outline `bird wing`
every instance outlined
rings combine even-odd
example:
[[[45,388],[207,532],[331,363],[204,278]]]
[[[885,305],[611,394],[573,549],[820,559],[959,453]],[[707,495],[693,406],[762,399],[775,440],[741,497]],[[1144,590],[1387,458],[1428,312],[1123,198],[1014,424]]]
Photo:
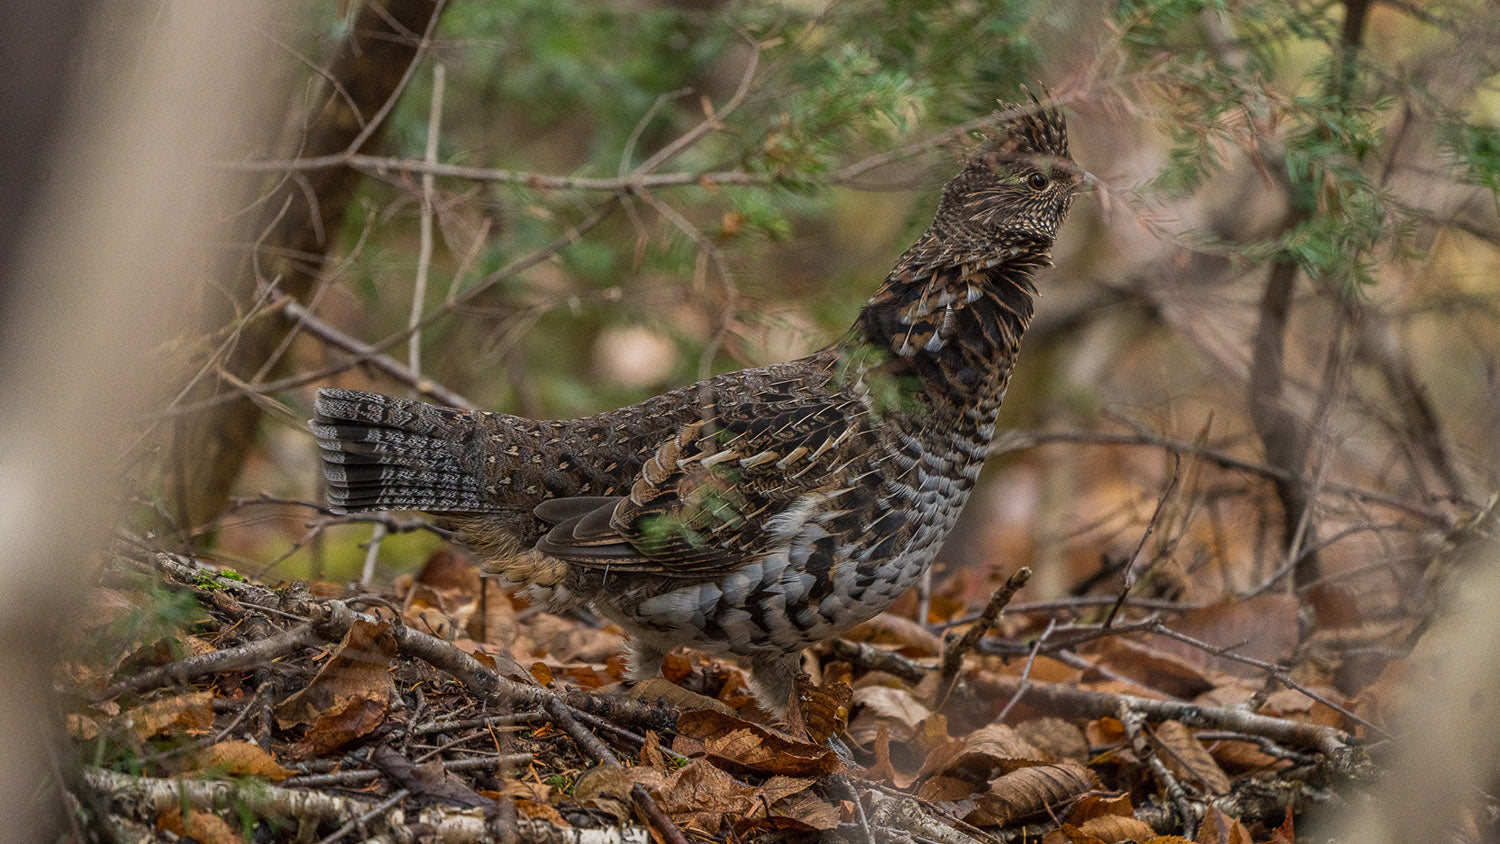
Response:
[[[806,520],[810,492],[828,494],[857,473],[850,468],[875,452],[875,435],[868,424],[868,405],[859,398],[836,391],[812,396],[803,391],[772,392],[718,403],[708,418],[683,425],[644,463],[627,496],[559,498],[542,503],[534,514],[554,527],[536,543],[539,551],[581,566],[689,579],[712,578],[729,572],[790,538]]]

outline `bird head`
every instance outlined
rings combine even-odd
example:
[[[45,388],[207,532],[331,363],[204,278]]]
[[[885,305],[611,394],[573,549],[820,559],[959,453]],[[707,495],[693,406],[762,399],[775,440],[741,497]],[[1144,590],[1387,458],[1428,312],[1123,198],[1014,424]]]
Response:
[[[1003,105],[994,124],[982,130],[980,144],[968,154],[963,169],[946,184],[934,223],[935,233],[957,264],[990,264],[1023,262],[1046,264],[1058,227],[1088,176],[1069,158],[1066,125],[1061,111],[1045,107],[1033,97],[1029,105]]]

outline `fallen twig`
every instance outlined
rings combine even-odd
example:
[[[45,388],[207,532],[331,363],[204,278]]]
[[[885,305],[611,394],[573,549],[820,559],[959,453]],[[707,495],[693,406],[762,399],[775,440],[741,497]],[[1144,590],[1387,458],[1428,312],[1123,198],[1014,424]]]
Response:
[[[152,668],[110,685],[90,697],[96,701],[108,700],[123,694],[141,692],[172,682],[183,684],[196,677],[225,672],[246,671],[265,665],[279,657],[320,642],[324,639],[309,625],[303,625],[275,635],[234,647],[185,658],[169,664]]]
[[[319,823],[347,823],[367,815],[377,804],[365,800],[327,794],[321,791],[292,789],[252,781],[243,783],[226,781],[136,777],[87,766],[81,771],[83,782],[104,800],[117,805],[148,805],[158,812],[179,810],[184,806],[212,811],[227,806],[236,806],[255,815],[285,817]],[[419,830],[407,825],[404,813],[398,811],[368,817],[370,832],[389,842],[415,842],[419,840],[461,841],[493,840],[498,834],[479,814],[435,805],[422,810],[415,819],[423,828]],[[512,819],[510,831],[521,844],[651,844],[647,829],[636,827],[618,827],[597,829],[565,828],[540,819],[519,816]]]
[[[1012,574],[1000,588],[996,590],[976,621],[960,638],[950,637],[944,650],[937,691],[934,697],[935,707],[940,707],[950,694],[957,679],[964,656],[974,650],[981,639],[991,631],[1005,607],[1019,590],[1028,582],[1032,574],[1031,568],[1023,567]]]
[[[1195,831],[1200,817],[1199,813],[1176,778],[1153,750],[1143,731],[1144,717],[1123,700],[1117,706],[1115,716],[1120,720],[1133,750],[1142,763],[1147,765],[1157,783],[1176,809],[1181,829],[1185,836],[1191,836]]]

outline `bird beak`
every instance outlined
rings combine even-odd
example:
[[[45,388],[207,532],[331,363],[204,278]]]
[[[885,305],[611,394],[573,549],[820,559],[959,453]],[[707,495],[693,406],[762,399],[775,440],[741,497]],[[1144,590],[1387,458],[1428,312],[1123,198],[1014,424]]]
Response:
[[[1084,189],[1090,191],[1097,190],[1100,186],[1100,180],[1090,172],[1084,170],[1082,179]]]

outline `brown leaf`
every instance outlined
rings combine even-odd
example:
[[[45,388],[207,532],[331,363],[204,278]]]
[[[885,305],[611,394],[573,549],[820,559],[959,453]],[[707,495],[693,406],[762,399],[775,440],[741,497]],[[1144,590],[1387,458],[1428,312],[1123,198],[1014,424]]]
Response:
[[[631,774],[634,768],[629,769],[616,765],[600,764],[581,773],[574,782],[573,799],[587,807],[603,810],[613,815],[618,822],[627,822],[633,815],[630,792],[635,780]],[[663,782],[658,774],[654,785],[660,788]],[[643,773],[656,774],[648,769],[643,769]]]
[[[1157,726],[1152,733],[1162,760],[1175,775],[1201,784],[1205,790],[1214,795],[1224,795],[1230,791],[1230,780],[1208,751],[1186,727],[1177,721],[1165,721]]]
[[[610,629],[602,630],[581,626],[571,620],[547,613],[540,613],[530,619],[528,629],[533,641],[534,652],[531,657],[550,657],[554,662],[564,663],[568,662],[603,663],[611,656],[624,649],[625,641],[621,634]]]
[[[800,674],[796,680],[791,702],[787,716],[789,734],[796,739],[821,744],[831,736],[842,733],[847,726],[853,690],[845,683],[836,682],[820,685],[813,684],[807,674]]]
[[[821,831],[832,830],[839,826],[841,815],[839,807],[831,804],[813,792],[804,790],[793,795],[774,802],[771,809],[773,815],[798,821],[810,830]]]
[[[275,713],[278,724],[284,729],[313,723],[334,712],[343,712],[384,710],[395,691],[388,670],[398,650],[388,622],[372,622],[356,621],[329,659],[307,687],[298,691],[277,707]]]
[[[477,609],[477,602],[471,599],[463,602],[452,602],[443,599],[427,587],[417,585],[417,596],[404,605],[401,615],[403,623],[412,628],[446,641],[457,638]]]
[[[767,803],[772,803],[802,792],[814,785],[816,781],[814,778],[800,778],[777,775],[769,778],[760,788],[757,797],[763,798]]]
[[[1294,717],[1298,720],[1311,722],[1323,726],[1342,728],[1344,724],[1344,717],[1326,704],[1294,689],[1281,689],[1266,696],[1261,712],[1265,714]],[[1318,687],[1311,690],[1324,699],[1347,708],[1347,701],[1338,691],[1328,687]]]
[[[190,734],[203,734],[212,729],[214,722],[212,706],[214,695],[211,691],[189,693],[151,702],[127,711],[121,717],[129,726],[136,738],[142,741],[169,730]]]
[[[932,714],[931,710],[919,702],[908,689],[880,686],[868,686],[855,690],[852,694],[851,704],[860,712],[855,722],[862,724],[861,731],[873,736],[877,719],[895,728],[895,734],[903,737],[912,735],[921,723]],[[852,725],[849,732],[857,741],[863,741],[860,735]]]
[[[924,626],[907,617],[885,612],[845,633],[844,638],[876,645],[895,645],[900,653],[911,657],[936,656],[942,652],[942,639]]]
[[[275,781],[284,779],[296,773],[279,765],[269,753],[258,745],[243,741],[225,741],[210,746],[194,754],[184,773],[199,773],[207,771],[240,776],[256,776]]]
[[[1215,677],[1206,671],[1202,660],[1196,660],[1157,647],[1159,640],[1144,641],[1129,637],[1118,636],[1097,641],[1080,650],[1121,675],[1134,679],[1148,687],[1176,697],[1191,698],[1215,687]],[[1135,690],[1126,689],[1126,693],[1139,693]]]
[[[386,743],[373,748],[368,761],[398,785],[425,801],[437,802],[466,809],[476,809],[492,815],[498,809],[494,801],[479,794],[455,774],[447,771],[438,759],[419,765]]]
[[[639,760],[640,765],[656,771],[664,775],[670,772],[671,768],[664,753],[661,749],[659,735],[653,730],[647,729],[644,735]]]
[[[963,778],[939,774],[926,778],[916,793],[920,800],[932,802],[953,802],[962,800],[982,790],[985,786]]]
[[[471,619],[470,636],[489,645],[507,648],[519,639],[520,626],[512,596],[502,590],[496,582],[487,578],[482,581],[483,613]],[[473,629],[482,623],[482,629]]]
[[[1028,720],[1015,725],[1016,732],[1024,740],[1041,751],[1048,760],[1068,759],[1079,762],[1086,762],[1090,757],[1089,743],[1082,730],[1075,723],[1056,717],[1042,717]]]
[[[828,774],[838,769],[840,764],[835,754],[822,745],[798,741],[776,731],[715,710],[696,710],[684,713],[679,717],[678,730],[680,735],[702,741],[706,752],[715,762],[732,770],[796,776]]]
[[[882,781],[903,789],[908,788],[917,778],[915,771],[905,772],[897,769],[891,759],[891,744],[889,727],[883,723],[878,725],[873,739],[875,762],[865,770],[864,776],[875,781]],[[869,742],[859,742],[864,745]]]
[[[583,688],[596,689],[618,682],[620,678],[611,674],[607,669],[591,664],[573,664],[552,666],[552,672],[555,677],[560,677],[569,684]]]
[[[523,798],[515,798],[514,804],[518,813],[526,817],[544,820],[563,828],[567,828],[571,826],[561,814],[558,809],[549,803],[545,803]]]
[[[80,741],[91,741],[99,735],[99,727],[97,722],[89,716],[77,713],[68,713],[65,717],[65,726],[69,735]]]
[[[211,812],[194,809],[188,809],[185,815],[179,807],[174,806],[160,814],[157,819],[156,827],[159,831],[168,832],[206,844],[244,844],[244,840],[235,829],[223,819]]]
[[[1024,671],[1031,680],[1038,681],[1069,684],[1077,682],[1083,674],[1082,670],[1054,658],[1039,654],[1030,664],[1025,660],[1010,660],[993,672],[1006,676],[1020,676]]]
[[[653,677],[636,684],[629,692],[629,696],[633,699],[649,702],[663,701],[679,709],[690,710],[706,709],[716,711],[728,717],[736,717],[730,707],[718,700],[685,689],[661,677]]]
[[[553,674],[549,666],[542,662],[538,661],[531,664],[529,670],[532,677],[537,683],[543,686],[550,686],[554,680]]]
[[[1075,762],[1064,762],[1053,765],[1041,765],[1023,768],[1008,773],[992,781],[988,791],[978,797],[978,810],[967,818],[969,822],[979,824],[1003,824],[1044,811],[1057,812],[1065,802],[1100,787],[1099,779],[1087,768]]]
[[[1285,760],[1268,754],[1257,744],[1247,741],[1223,739],[1212,742],[1207,749],[1226,772],[1231,770],[1243,773],[1257,772],[1290,765],[1290,760]]]
[[[1110,844],[1110,841],[1105,840],[1084,831],[1080,828],[1068,823],[1062,823],[1058,829],[1054,830],[1043,837],[1042,844]]]
[[[659,795],[658,806],[682,826],[697,826],[710,832],[717,832],[726,816],[733,817],[741,815],[754,807],[754,788],[736,783],[730,775],[703,760],[695,760],[669,776]]]
[[[304,759],[317,757],[372,732],[383,723],[388,711],[387,702],[358,697],[342,698],[330,709],[316,718],[302,739],[294,747],[295,757]]]
[[[925,774],[942,774],[958,777],[975,784],[986,782],[999,775],[1048,761],[1040,751],[1020,737],[1012,727],[999,724],[990,724],[977,730],[934,751],[928,757],[921,770]]]
[[[694,673],[692,661],[682,654],[674,652],[667,655],[663,662],[661,677],[674,684],[680,684]]]
[[[1080,831],[1104,842],[1133,841],[1142,841],[1154,836],[1154,831],[1150,825],[1136,818],[1117,815],[1103,815],[1084,822],[1078,827]]]
[[[1211,806],[1200,824],[1196,838],[1196,844],[1255,844],[1248,830],[1236,819],[1228,817],[1220,810]]]
[[[1091,793],[1080,798],[1070,809],[1067,819],[1068,823],[1079,826],[1092,819],[1105,816],[1134,817],[1134,810],[1128,794],[1103,794]]]
[[[481,593],[481,576],[478,566],[471,557],[457,553],[448,547],[443,547],[431,555],[415,577],[415,582],[442,591],[448,591],[473,596]]]
[[[1112,717],[1104,717],[1088,722],[1085,728],[1085,734],[1091,746],[1098,747],[1125,742],[1126,736],[1123,725],[1119,720]]]
[[[1273,831],[1272,837],[1267,844],[1296,844],[1296,835],[1294,829],[1293,816],[1291,808],[1289,806],[1286,811],[1285,817],[1282,825]]]

